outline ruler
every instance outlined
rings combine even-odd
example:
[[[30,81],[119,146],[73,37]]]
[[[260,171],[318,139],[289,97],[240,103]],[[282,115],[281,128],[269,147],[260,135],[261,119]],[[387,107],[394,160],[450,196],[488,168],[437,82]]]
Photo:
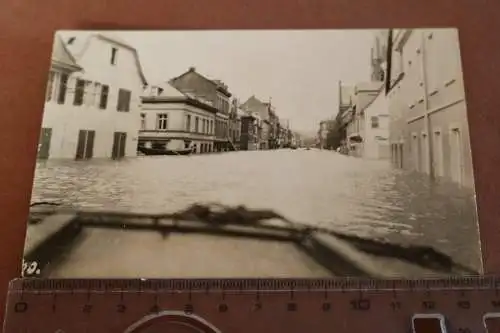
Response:
[[[189,279],[154,280],[19,279],[12,282],[9,287],[4,333],[87,332],[97,333],[128,332],[238,332],[242,333],[259,332],[285,333],[298,332],[330,333],[383,332],[417,332],[428,333],[441,332],[472,333],[481,332],[500,333],[500,277],[460,277],[455,278],[408,280],[365,280],[344,278],[330,279]]]

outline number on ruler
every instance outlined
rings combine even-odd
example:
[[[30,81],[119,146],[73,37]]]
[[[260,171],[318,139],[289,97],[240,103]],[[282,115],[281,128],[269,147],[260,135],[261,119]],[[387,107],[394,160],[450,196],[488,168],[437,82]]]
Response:
[[[19,313],[23,313],[27,311],[28,309],[28,304],[25,302],[16,302],[14,306],[14,312]]]
[[[436,303],[433,301],[423,301],[422,303],[422,307],[427,310],[432,310],[436,308]]]
[[[220,313],[224,313],[228,311],[228,305],[224,303],[220,304],[219,303],[218,310]]]
[[[92,310],[92,305],[90,304],[85,304],[82,309],[82,312],[86,313],[90,313]]]
[[[193,314],[194,312],[194,308],[192,304],[186,304],[184,307],[184,312],[187,314]]]
[[[393,311],[396,311],[401,309],[401,302],[397,301],[393,301],[390,303],[390,307],[391,307]]]
[[[470,301],[464,300],[457,302],[457,306],[462,309],[470,309],[471,305]]]
[[[362,311],[366,311],[370,310],[371,304],[370,300],[368,299],[355,299],[357,300],[352,300],[350,301],[351,307],[353,310]]]
[[[330,311],[331,307],[331,303],[327,302],[326,302],[322,304],[322,310],[325,312]]]

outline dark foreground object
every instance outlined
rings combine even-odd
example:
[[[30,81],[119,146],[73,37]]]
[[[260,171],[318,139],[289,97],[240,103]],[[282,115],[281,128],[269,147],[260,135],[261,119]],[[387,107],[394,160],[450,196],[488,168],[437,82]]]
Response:
[[[173,150],[163,149],[140,147],[142,146],[138,147],[138,151],[144,154],[145,155],[152,156],[169,155],[173,156],[174,155],[189,155],[193,153],[193,149]]]
[[[348,276],[382,278],[401,277],[410,278],[432,276],[476,274],[474,270],[457,263],[450,257],[430,247],[414,245],[402,245],[340,233],[333,230],[295,223],[270,210],[249,210],[242,206],[230,207],[219,205],[194,205],[183,211],[171,214],[146,214],[94,211],[81,211],[51,206],[33,207],[25,251],[25,265],[24,276],[105,278],[122,277],[193,277],[280,276],[321,277]],[[41,235],[42,226],[51,224],[48,234]]]

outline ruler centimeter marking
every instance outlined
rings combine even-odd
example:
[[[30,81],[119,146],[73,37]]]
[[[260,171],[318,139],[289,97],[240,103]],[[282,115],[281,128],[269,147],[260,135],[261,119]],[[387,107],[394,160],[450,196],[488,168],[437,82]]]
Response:
[[[154,317],[159,329],[166,329],[168,325],[196,319],[197,328],[204,320],[225,332],[238,328],[238,332],[270,331],[275,332],[301,332],[310,328],[318,333],[330,332],[333,326],[337,332],[352,332],[346,327],[383,330],[407,332],[412,326],[421,327],[411,321],[440,319],[440,325],[448,325],[448,332],[465,333],[486,332],[484,326],[500,317],[500,299],[496,291],[500,277],[477,277],[410,280],[310,279],[206,279],[136,280],[63,279],[59,280],[25,279],[15,280],[10,284],[5,332],[53,332],[58,329],[64,332],[85,332],[77,327],[85,323],[85,330],[96,332],[123,332],[134,323],[140,320],[147,321]],[[44,318],[50,323],[46,330],[35,329],[31,326],[35,318]],[[288,322],[287,327],[271,324],[264,327],[260,322],[270,322],[274,320],[284,320]],[[190,318],[179,319],[181,314]],[[155,315],[166,319],[160,321]]]

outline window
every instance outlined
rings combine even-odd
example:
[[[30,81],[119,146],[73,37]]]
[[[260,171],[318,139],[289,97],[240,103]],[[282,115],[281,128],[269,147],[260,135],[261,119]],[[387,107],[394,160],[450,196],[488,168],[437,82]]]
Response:
[[[93,85],[91,81],[85,81],[84,96],[85,105],[88,106],[92,106],[93,104],[94,93],[93,89]]]
[[[100,98],[99,107],[101,109],[106,109],[107,107],[109,90],[109,86],[107,85],[102,85],[101,88],[101,94]]]
[[[376,116],[372,116],[371,119],[371,128],[379,128],[379,118]]]
[[[191,130],[191,115],[187,115],[186,120],[186,131],[190,132]]]
[[[167,130],[168,128],[168,114],[158,114],[157,117],[157,130]]]
[[[78,79],[76,80],[74,97],[73,105],[77,106],[81,106],[83,104],[85,89],[85,81],[81,79]]]
[[[195,117],[195,132],[198,133],[199,131],[199,117]]]
[[[118,49],[113,47],[111,50],[111,57],[110,62],[112,65],[116,65],[116,61]]]
[[[141,113],[140,115],[141,119],[140,128],[141,130],[145,130],[146,128],[146,115],[145,113]]]
[[[46,90],[46,101],[50,101],[52,99],[53,89],[55,78],[55,73],[52,71],[50,71],[47,85]]]
[[[58,94],[57,99],[57,103],[60,104],[64,104],[66,99],[67,83],[68,83],[69,75],[67,74],[61,74],[60,79]]]
[[[123,89],[119,89],[118,93],[117,110],[117,111],[122,112],[129,112],[130,110],[131,92],[127,90]]]

